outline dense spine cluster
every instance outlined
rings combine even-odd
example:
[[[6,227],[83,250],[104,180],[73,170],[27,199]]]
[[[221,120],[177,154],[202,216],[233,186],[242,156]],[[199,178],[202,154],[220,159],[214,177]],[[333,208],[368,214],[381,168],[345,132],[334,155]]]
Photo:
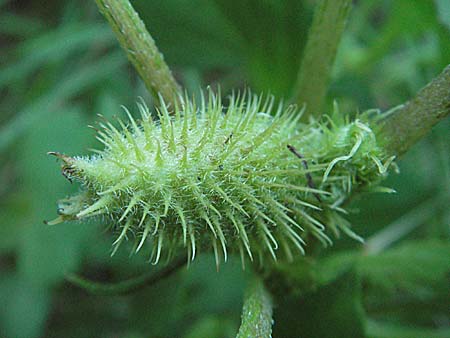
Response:
[[[222,105],[221,98],[210,91],[198,104],[185,98],[171,115],[164,103],[158,111],[158,118],[154,121],[145,104],[138,104],[142,119],[138,122],[128,113],[129,125],[119,121],[119,130],[108,121],[101,123],[97,138],[104,144],[105,149],[90,157],[70,157],[55,153],[63,162],[63,175],[82,183],[82,191],[76,196],[60,201],[58,210],[60,215],[53,223],[69,220],[81,220],[102,215],[118,235],[114,243],[115,251],[122,241],[131,237],[135,239],[135,250],[150,247],[152,260],[156,263],[165,255],[170,257],[179,247],[186,247],[190,259],[194,259],[199,250],[213,250],[217,264],[231,251],[240,253],[242,260],[283,256],[290,259],[298,252],[303,254],[309,238],[314,236],[325,245],[331,244],[330,233],[338,236],[341,231],[357,238],[340,214],[346,211],[341,207],[355,187],[370,187],[382,177],[392,159],[386,158],[364,116],[352,121],[335,119],[303,125],[298,122],[300,114],[295,107],[274,106],[272,98],[263,99],[249,93],[242,96],[232,96],[227,106]]]

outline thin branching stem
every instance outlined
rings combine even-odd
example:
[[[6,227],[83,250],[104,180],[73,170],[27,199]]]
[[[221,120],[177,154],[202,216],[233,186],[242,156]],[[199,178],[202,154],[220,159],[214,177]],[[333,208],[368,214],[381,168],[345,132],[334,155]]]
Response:
[[[380,122],[380,133],[384,138],[385,148],[393,155],[401,155],[405,152],[420,139],[428,133],[434,125],[449,115],[450,111],[450,64],[440,74],[427,85],[411,100],[402,106],[392,110],[391,113],[387,113]]]
[[[306,115],[320,116],[328,85],[330,74],[335,58],[337,50],[342,34],[344,30],[351,7],[352,0],[321,0],[317,6],[314,16],[312,25],[309,32],[308,39],[294,91],[292,101],[300,106],[306,105]]]
[[[272,327],[273,322],[272,317],[272,303],[271,298],[263,283],[260,279],[255,279],[249,286],[247,290],[242,313],[242,322],[236,338],[246,338],[250,337],[259,338],[267,338],[271,337]]]
[[[118,295],[129,294],[135,291],[155,284],[163,279],[168,277],[177,271],[187,263],[187,256],[183,256],[178,259],[173,261],[171,264],[156,272],[149,272],[141,275],[121,282],[113,283],[103,283],[92,281],[75,274],[68,274],[66,278],[69,282],[93,294],[100,295]]]
[[[177,83],[165,61],[163,56],[159,51],[153,39],[147,30],[144,24],[128,0],[96,0],[98,7],[111,26],[119,42],[144,82],[147,88],[157,101],[160,94],[165,102],[174,104],[178,102],[180,93],[180,87]]]

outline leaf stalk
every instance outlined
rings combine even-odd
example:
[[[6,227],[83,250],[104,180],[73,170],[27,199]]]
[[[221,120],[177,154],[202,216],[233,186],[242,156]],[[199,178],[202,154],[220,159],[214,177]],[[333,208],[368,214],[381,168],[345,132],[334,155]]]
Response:
[[[111,26],[120,44],[126,53],[129,59],[141,77],[146,87],[158,103],[160,95],[166,104],[172,104],[172,107],[179,103],[179,99],[181,92],[180,87],[173,76],[168,66],[165,62],[163,56],[158,49],[152,37],[147,30],[144,23],[140,18],[128,0],[96,0],[98,7]]]

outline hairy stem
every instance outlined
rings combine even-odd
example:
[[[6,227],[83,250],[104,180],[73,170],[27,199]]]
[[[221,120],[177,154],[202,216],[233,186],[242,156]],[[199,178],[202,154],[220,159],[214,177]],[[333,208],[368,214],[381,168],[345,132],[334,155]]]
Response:
[[[160,94],[166,103],[172,103],[172,105],[178,102],[180,92],[180,88],[173,76],[162,55],[159,51],[153,39],[147,30],[144,24],[128,0],[96,0],[98,7],[111,26],[120,44],[124,50],[152,95],[158,100]]]
[[[153,272],[145,273],[139,276],[117,283],[101,283],[89,280],[74,274],[67,274],[66,279],[73,284],[91,293],[99,295],[109,295],[128,294],[145,287],[150,286],[171,275],[185,265],[187,260],[187,256],[184,256],[174,261],[169,265],[160,270],[155,273]]]
[[[320,115],[327,89],[330,74],[337,50],[351,7],[351,0],[321,0],[315,11],[312,25],[309,34],[296,85],[295,84],[293,95],[293,101],[300,106],[306,103],[306,111],[308,115]]]
[[[393,110],[385,115],[379,123],[380,133],[384,139],[384,146],[393,155],[401,155],[405,152],[420,139],[428,133],[435,124],[449,115],[450,111],[450,64],[443,71],[417,94],[417,96],[399,108]]]
[[[246,295],[243,307],[241,325],[236,338],[267,338],[271,337],[272,327],[273,322],[272,317],[272,302],[270,296],[263,283],[260,279],[256,279],[249,286]]]

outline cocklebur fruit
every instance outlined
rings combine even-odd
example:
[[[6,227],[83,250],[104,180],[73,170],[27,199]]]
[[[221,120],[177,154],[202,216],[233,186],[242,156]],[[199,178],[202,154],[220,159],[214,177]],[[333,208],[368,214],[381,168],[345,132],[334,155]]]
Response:
[[[145,247],[151,248],[151,258],[155,264],[165,255],[170,257],[178,248],[185,247],[191,260],[201,250],[213,250],[217,264],[231,252],[239,252],[243,261],[257,257],[262,261],[267,257],[292,259],[295,255],[304,253],[308,241],[316,239],[326,245],[332,244],[330,233],[337,237],[341,231],[360,240],[351,230],[348,223],[341,215],[345,210],[341,207],[355,190],[374,186],[384,176],[389,165],[392,161],[378,144],[377,139],[368,122],[368,114],[362,114],[353,121],[335,117],[321,122],[299,123],[299,113],[293,105],[286,108],[279,104],[274,113],[273,98],[264,99],[249,93],[242,96],[232,94],[227,105],[223,105],[220,97],[209,91],[197,106],[194,100],[183,98],[181,107],[176,107],[171,115],[163,103],[158,112],[158,120],[154,121],[145,104],[138,104],[142,120],[136,121],[128,112],[129,126],[120,121],[119,130],[109,122],[101,122],[97,137],[106,148],[88,157],[71,157],[55,153],[63,162],[62,170],[67,179],[80,181],[82,189],[79,194],[59,202],[58,209],[59,217],[49,224],[72,220],[81,220],[102,216],[117,234],[114,251],[124,239],[134,238],[136,252]]]

